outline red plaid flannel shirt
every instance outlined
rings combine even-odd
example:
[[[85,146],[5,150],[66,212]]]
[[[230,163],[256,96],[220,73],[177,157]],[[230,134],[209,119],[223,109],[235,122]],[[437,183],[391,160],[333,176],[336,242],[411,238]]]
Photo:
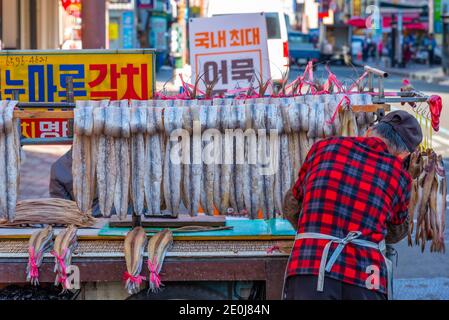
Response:
[[[401,160],[388,153],[387,146],[382,140],[372,137],[336,137],[322,140],[314,144],[309,152],[293,189],[293,195],[302,205],[302,211],[298,223],[298,233],[313,232],[343,238],[351,231],[362,231],[361,239],[378,243],[385,238],[387,231],[386,223],[401,224],[407,219],[411,184],[411,179],[407,171],[403,169]],[[367,267],[374,265],[380,269],[380,284],[379,291],[386,294],[387,272],[383,257],[378,250],[348,243],[327,276],[351,284],[366,288],[365,280],[371,273]],[[304,239],[296,240],[289,260],[287,276],[306,274],[311,275],[318,275],[321,256],[327,240]],[[337,244],[333,243],[329,252],[329,258]]]

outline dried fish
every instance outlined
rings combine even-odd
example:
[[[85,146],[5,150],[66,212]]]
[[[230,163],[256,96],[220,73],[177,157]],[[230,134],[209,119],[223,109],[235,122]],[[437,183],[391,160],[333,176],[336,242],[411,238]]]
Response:
[[[7,220],[9,220],[7,208],[7,169],[6,162],[7,164],[6,153],[6,138],[4,120],[4,116],[3,116],[5,108],[7,107],[9,102],[4,100],[5,101],[1,101],[0,112],[0,218]]]
[[[72,255],[77,246],[77,228],[71,224],[70,226],[63,230],[56,236],[53,249],[52,254],[55,258],[55,266],[54,271],[56,274],[55,285],[61,284],[64,293],[67,289],[71,289],[71,285],[68,280],[68,272],[67,268],[72,265],[71,264]]]
[[[51,226],[48,226],[43,229],[34,232],[30,238],[28,248],[28,253],[29,255],[26,273],[26,277],[27,281],[30,281],[32,285],[39,285],[39,267],[41,266],[44,254],[52,248],[53,242],[53,230]]]
[[[130,109],[128,105],[128,101],[120,101],[120,138],[115,138],[115,148],[117,171],[117,176],[114,197],[114,206],[118,216],[121,219],[126,219],[129,209],[130,179],[131,173],[130,156],[130,139],[131,135],[130,126]]]
[[[221,149],[217,151],[217,157],[218,163],[215,164],[214,183],[214,204],[220,214],[226,214],[230,205],[230,185],[231,173],[232,155],[229,151],[232,144],[226,137],[225,131],[229,129],[232,106],[228,105],[227,106],[219,107],[217,123],[220,124],[216,127],[221,131]]]
[[[203,129],[207,129],[202,138],[202,147],[204,155],[202,169],[203,170],[202,177],[201,206],[204,212],[208,215],[214,215],[214,193],[215,167],[221,148],[221,135],[217,129],[219,110],[217,106],[201,106],[200,117],[202,118],[201,123],[205,124]]]
[[[169,250],[173,243],[173,237],[172,233],[169,229],[165,229],[151,237],[148,243],[148,259],[147,263],[149,271],[149,290],[153,292],[157,292],[163,284],[161,282],[160,278],[160,274],[167,251]]]
[[[231,108],[232,122],[234,130],[235,142],[231,151],[232,158],[230,184],[230,205],[232,209],[232,213],[240,215],[246,211],[243,193],[244,170],[245,154],[245,143],[244,145],[245,138],[243,130],[245,130],[245,105],[236,105]]]
[[[247,133],[245,137],[245,161],[247,162],[244,168],[244,197],[245,207],[248,212],[250,217],[253,219],[257,218],[260,207],[260,178],[257,160],[257,149],[258,143],[256,130],[265,125],[263,123],[264,118],[263,114],[259,109],[257,105],[248,104],[246,107],[246,117],[247,123],[252,121],[251,128],[246,130]]]
[[[447,182],[446,177],[443,160],[441,155],[438,155],[436,165],[436,177],[437,183],[436,210],[436,223],[438,227],[437,233],[434,239],[436,243],[436,251],[440,252],[445,253],[445,243],[444,238],[445,226],[445,222],[447,194]]]
[[[179,209],[181,201],[181,188],[182,166],[182,139],[187,139],[184,132],[182,130],[182,123],[184,108],[179,108],[173,107],[165,109],[164,124],[167,136],[166,141],[166,147],[164,164],[163,183],[165,202],[169,211],[172,216],[177,217],[179,213]]]
[[[438,156],[433,150],[429,149],[424,152],[418,153],[419,152],[412,153],[410,162],[409,171],[413,179],[411,201],[409,209],[410,216],[410,220],[417,219],[415,237],[415,244],[421,246],[421,250],[425,251],[426,242],[431,240],[430,252],[445,252],[444,238],[445,224],[446,196],[447,194],[445,173],[441,155]],[[408,237],[409,241],[409,245],[412,245],[411,236],[413,229],[413,223],[412,221]]]
[[[13,119],[13,114],[17,101],[2,101],[0,108],[0,151],[1,156],[0,165],[1,165],[0,184],[3,184],[0,188],[0,217],[4,217],[13,222],[15,215],[15,209],[17,200],[19,180],[19,174],[20,158],[19,149],[20,145],[18,137],[18,130],[17,121]]]
[[[130,295],[139,292],[140,286],[145,277],[140,275],[142,268],[143,260],[143,256],[145,248],[147,241],[147,237],[145,231],[142,227],[136,227],[127,234],[125,238],[124,249],[127,271],[124,273],[125,287]]]
[[[77,101],[76,107],[74,113],[74,134],[72,155],[73,159],[72,163],[73,189],[75,200],[82,212],[87,213],[92,206],[93,199],[95,194],[95,169],[96,148],[93,136],[93,109],[98,106],[100,102],[84,101]]]
[[[131,109],[130,128],[132,136],[131,137],[131,191],[134,214],[140,215],[144,213],[145,192],[144,181],[145,159],[145,142],[144,137],[146,133],[147,125],[147,107],[135,101],[131,101]]]
[[[162,187],[163,166],[164,152],[164,147],[163,120],[162,116],[164,108],[148,108],[147,127],[147,131],[145,137],[145,160],[144,181],[145,197],[149,216],[150,215],[161,215]]]
[[[10,228],[28,226],[33,226],[45,224],[52,225],[67,225],[72,224],[79,227],[91,227],[96,223],[96,219],[91,216],[90,211],[87,214],[80,211],[76,203],[73,201],[62,199],[29,199],[25,200],[19,201],[16,207],[16,217],[13,222],[5,220],[0,221],[0,228]]]

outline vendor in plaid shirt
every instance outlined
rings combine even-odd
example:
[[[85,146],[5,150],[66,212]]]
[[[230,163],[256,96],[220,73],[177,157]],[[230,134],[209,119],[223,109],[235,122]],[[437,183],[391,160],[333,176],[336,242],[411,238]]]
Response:
[[[342,137],[328,138],[315,143],[310,150],[294,186],[284,199],[284,213],[297,231],[297,237],[287,266],[284,299],[382,299],[391,298],[391,261],[385,256],[385,243],[396,243],[406,236],[408,228],[408,206],[410,197],[411,179],[404,167],[404,160],[418,147],[422,140],[422,134],[420,126],[416,119],[405,111],[396,111],[388,114],[377,124],[368,130],[365,137]]]

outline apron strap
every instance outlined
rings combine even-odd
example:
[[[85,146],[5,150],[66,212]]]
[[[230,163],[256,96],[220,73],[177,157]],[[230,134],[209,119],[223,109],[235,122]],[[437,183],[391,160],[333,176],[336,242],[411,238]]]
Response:
[[[361,231],[352,231],[344,238],[340,238],[329,235],[318,233],[300,233],[296,235],[296,240],[303,239],[309,239],[328,240],[323,250],[320,263],[317,287],[317,291],[322,292],[324,289],[324,282],[325,272],[330,272],[334,264],[347,244],[352,243],[360,246],[372,248],[380,251],[386,264],[388,281],[387,285],[388,295],[388,299],[392,300],[392,263],[386,256],[386,246],[384,240],[378,243],[371,242],[366,240],[356,239],[361,236]],[[327,260],[332,243],[338,243],[337,247],[333,252],[329,260]]]

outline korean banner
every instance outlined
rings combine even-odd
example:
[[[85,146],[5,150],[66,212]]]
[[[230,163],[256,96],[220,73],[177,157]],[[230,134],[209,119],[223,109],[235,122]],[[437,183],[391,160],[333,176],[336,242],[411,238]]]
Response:
[[[190,57],[192,68],[192,83],[198,76],[203,77],[199,88],[204,91],[204,82],[208,84],[218,81],[214,89],[214,94],[221,94],[229,90],[249,87],[252,83],[255,87],[259,86],[256,79],[268,80],[270,75],[265,16],[263,13],[253,13],[249,14],[240,14],[226,15],[207,18],[197,18],[189,20]]]
[[[154,89],[154,50],[103,50],[99,51],[91,50],[65,51],[0,51],[0,100],[11,100],[14,96],[14,92],[18,93],[19,101],[24,102],[66,102],[66,82],[68,76],[73,78],[74,100],[98,100],[107,99],[114,100],[129,99],[146,100],[152,98]],[[67,120],[34,119],[22,121],[22,135],[27,138],[67,137],[68,127]]]

